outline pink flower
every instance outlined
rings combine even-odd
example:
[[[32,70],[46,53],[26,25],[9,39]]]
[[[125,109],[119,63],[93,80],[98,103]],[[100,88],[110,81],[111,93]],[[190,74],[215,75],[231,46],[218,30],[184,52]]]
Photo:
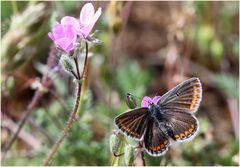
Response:
[[[85,38],[88,36],[92,29],[94,25],[102,13],[101,8],[99,8],[95,14],[94,9],[94,8],[92,4],[90,3],[88,3],[84,5],[80,13],[80,16],[79,21],[75,18],[74,17],[66,16],[61,20],[61,24],[64,25],[68,25],[74,27],[77,33],[80,37]]]
[[[75,30],[73,26],[69,25],[65,25],[57,23],[53,28],[51,33],[50,31],[48,34],[48,36],[52,39],[56,46],[68,53],[72,50],[74,49],[74,45],[76,41],[77,35]]]
[[[80,32],[79,36],[80,35],[84,38],[86,38],[88,36],[92,29],[94,25],[100,16],[102,12],[101,8],[98,9],[96,13],[95,13],[93,5],[90,3],[88,3],[84,5],[80,13]]]
[[[155,96],[153,99],[148,96],[146,96],[142,99],[141,106],[142,107],[148,107],[150,101],[151,102],[152,102],[156,105],[158,104],[156,103],[160,100],[160,96]]]
[[[61,19],[61,24],[56,24],[53,28],[52,32],[49,32],[48,35],[54,42],[56,46],[69,53],[70,51],[74,49],[74,45],[76,41],[78,35],[82,38],[87,38],[93,27],[96,22],[102,13],[101,8],[98,9],[96,13],[95,13],[93,5],[90,3],[86,3],[83,7],[80,13],[80,18],[79,22],[75,17],[66,16]]]

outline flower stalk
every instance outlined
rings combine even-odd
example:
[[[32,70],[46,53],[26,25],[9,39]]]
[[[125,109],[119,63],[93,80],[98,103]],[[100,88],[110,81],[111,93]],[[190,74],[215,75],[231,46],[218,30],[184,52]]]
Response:
[[[66,136],[69,129],[70,129],[71,125],[74,120],[76,114],[79,106],[80,98],[81,88],[81,84],[78,83],[77,87],[78,87],[76,100],[75,103],[73,111],[70,116],[65,128],[64,129],[62,132],[60,137],[54,145],[46,159],[46,160],[43,161],[42,166],[47,166],[49,162],[55,154],[57,151],[60,145]]]
[[[77,93],[75,102],[73,110],[66,125],[61,134],[59,138],[52,148],[49,154],[45,160],[43,161],[42,166],[46,166],[50,163],[49,162],[53,157],[59,148],[62,142],[66,136],[74,120],[79,107],[80,102],[81,98],[81,91],[84,84],[84,78],[83,79],[84,73],[85,73],[87,68],[88,50],[88,45],[86,41],[86,51],[84,64],[82,74],[81,76],[80,73],[78,63],[77,52],[76,55],[75,53],[76,57],[74,57],[74,61],[76,66],[77,74],[73,75],[77,81],[82,80],[83,80],[83,82],[76,82],[77,84]],[[79,51],[78,49],[75,51]]]
[[[62,142],[66,136],[75,118],[75,116],[79,108],[81,97],[85,88],[86,82],[85,76],[88,64],[88,43],[85,41],[86,51],[83,69],[81,76],[80,73],[78,61],[78,57],[80,49],[79,42],[81,39],[85,40],[89,38],[89,34],[91,31],[94,25],[100,16],[102,12],[100,7],[95,13],[93,5],[90,3],[86,3],[83,7],[80,13],[79,21],[75,18],[70,16],[66,16],[61,19],[61,23],[58,23],[53,26],[52,32],[49,32],[48,35],[53,41],[56,44],[54,45],[69,55],[73,59],[74,63],[70,63],[72,62],[67,58],[63,59],[62,64],[64,69],[72,74],[75,79],[77,86],[77,93],[75,102],[73,110],[64,129],[63,130],[59,138],[51,149],[49,154],[46,159],[42,162],[42,166],[48,165],[50,161],[53,157],[59,148]],[[75,63],[76,73],[74,72],[73,67]]]

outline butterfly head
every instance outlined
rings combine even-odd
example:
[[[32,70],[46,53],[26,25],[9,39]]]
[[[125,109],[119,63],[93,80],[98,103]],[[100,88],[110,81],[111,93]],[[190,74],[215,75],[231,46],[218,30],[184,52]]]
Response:
[[[148,103],[148,107],[151,107],[155,105],[153,102],[149,100]]]
[[[157,105],[158,101],[160,100],[160,96],[156,96],[153,98],[151,98],[147,96],[146,96],[142,99],[141,106],[142,107],[149,107],[149,108],[153,106]]]

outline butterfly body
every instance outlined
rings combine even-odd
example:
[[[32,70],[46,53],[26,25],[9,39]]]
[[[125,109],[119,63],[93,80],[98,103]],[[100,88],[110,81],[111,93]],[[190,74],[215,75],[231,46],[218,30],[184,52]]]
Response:
[[[152,104],[149,106],[149,110],[151,113],[151,117],[155,119],[157,121],[163,121],[164,117],[164,115],[163,111],[161,111],[160,107],[156,105]]]
[[[138,141],[142,141],[145,149],[150,156],[160,156],[164,154],[168,149],[171,144],[171,140],[182,142],[191,139],[196,135],[199,128],[199,124],[197,119],[193,114],[199,107],[202,96],[202,89],[200,81],[198,78],[192,78],[185,81],[173,88],[161,97],[156,104],[150,101],[147,102],[148,106],[143,107],[134,109],[121,114],[115,118],[115,123],[122,133]]]

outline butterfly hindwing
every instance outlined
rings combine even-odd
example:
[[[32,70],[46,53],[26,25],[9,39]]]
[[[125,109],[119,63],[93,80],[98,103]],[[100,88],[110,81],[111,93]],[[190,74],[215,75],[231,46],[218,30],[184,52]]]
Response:
[[[146,107],[142,108],[139,108],[131,110],[127,112],[123,113],[115,118],[115,123],[118,129],[119,129],[126,135],[132,138],[137,140],[141,140],[143,136],[146,126],[147,125],[150,113],[149,109]]]
[[[166,111],[164,115],[168,120],[167,124],[168,128],[168,135],[172,138],[177,141],[185,141],[193,138],[198,130],[199,128],[199,124],[197,119],[191,114],[186,112],[174,111],[168,110],[170,111]]]
[[[162,98],[158,101],[158,105],[162,108],[163,108],[175,111],[183,111],[192,113],[197,111],[198,108],[200,104],[202,96],[202,88],[200,80],[197,78],[191,78],[181,83],[175,87],[173,88],[161,97]]]
[[[158,124],[158,122],[153,119],[151,119],[148,124],[146,130],[146,131],[144,135],[144,147],[148,154],[152,155],[150,156],[156,156],[154,157],[160,156],[166,153],[167,150],[170,145],[169,137],[163,131]]]

